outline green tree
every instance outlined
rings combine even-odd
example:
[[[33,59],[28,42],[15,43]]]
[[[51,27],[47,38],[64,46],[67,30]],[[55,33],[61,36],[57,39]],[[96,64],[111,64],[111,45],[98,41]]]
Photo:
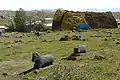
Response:
[[[21,7],[18,12],[17,10],[16,13],[14,20],[15,24],[15,27],[16,31],[20,32],[24,32],[25,30],[25,23],[26,19],[25,12]]]

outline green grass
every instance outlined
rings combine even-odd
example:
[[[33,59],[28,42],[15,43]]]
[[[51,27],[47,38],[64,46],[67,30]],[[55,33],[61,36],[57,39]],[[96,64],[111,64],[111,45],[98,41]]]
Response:
[[[17,76],[11,77],[11,75],[6,77],[4,76],[0,76],[3,80],[5,79],[16,80],[16,78],[22,80],[22,79],[27,80],[31,80],[34,78],[41,76],[45,76],[50,73],[54,74],[52,76],[48,76],[47,80],[119,80],[120,76],[119,71],[120,73],[120,45],[118,44],[114,44],[118,41],[120,41],[119,39],[120,37],[120,28],[116,29],[89,30],[85,32],[82,32],[80,35],[88,41],[71,41],[73,40],[65,41],[58,41],[60,38],[66,34],[70,35],[71,37],[73,34],[73,33],[69,31],[62,31],[47,33],[43,36],[38,39],[34,36],[27,37],[21,38],[16,38],[12,37],[8,38],[0,38],[0,59],[1,63],[0,64],[2,64],[8,61],[15,60],[16,64],[17,65],[13,67],[12,65],[13,63],[9,66],[7,66],[11,64],[8,62],[9,63],[5,65],[5,64],[2,66],[6,68],[4,69],[0,69],[0,73],[1,75],[4,71],[11,74],[16,71],[16,74],[31,68],[33,65],[32,61],[31,63],[31,58],[32,52],[38,52],[42,54],[54,54],[55,56],[55,62],[54,60],[55,65],[54,67],[44,70],[41,71],[37,74],[36,74],[32,72],[24,76]],[[78,57],[76,61],[72,61],[60,60],[60,59],[73,53],[73,48],[78,44],[85,45],[87,49],[87,54],[81,55],[83,56]],[[105,59],[103,60],[98,60],[94,59],[95,54],[96,55],[101,55],[105,57]],[[15,40],[20,40],[23,42],[15,42]],[[23,34],[22,32],[15,35],[19,35]],[[9,35],[12,33],[6,33]],[[114,39],[116,41],[113,41],[113,37]],[[19,62],[22,60],[24,62]],[[30,34],[28,33],[24,33],[25,34]],[[105,42],[105,38],[107,39]],[[45,80],[47,79],[42,79]],[[111,38],[110,36],[111,34]]]

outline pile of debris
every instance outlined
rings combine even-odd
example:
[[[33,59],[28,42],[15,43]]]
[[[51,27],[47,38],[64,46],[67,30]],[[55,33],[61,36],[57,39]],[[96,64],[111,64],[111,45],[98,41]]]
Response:
[[[65,10],[57,10],[54,16],[52,28],[54,30],[72,30],[75,25],[82,24],[87,24],[91,27],[89,28],[117,28],[117,23],[111,12],[76,12]]]
[[[91,28],[117,28],[117,23],[111,12],[107,12],[99,13],[101,12],[98,13],[92,12],[89,12],[85,13],[85,19],[87,23],[88,23]]]
[[[63,13],[64,15],[66,11],[62,10],[57,10],[54,16],[54,18],[52,26],[55,26],[51,29],[56,30],[60,30],[61,28],[61,22],[63,18]]]

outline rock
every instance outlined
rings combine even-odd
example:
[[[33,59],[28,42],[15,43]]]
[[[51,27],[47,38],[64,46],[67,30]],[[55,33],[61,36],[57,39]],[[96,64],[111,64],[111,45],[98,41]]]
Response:
[[[94,37],[99,37],[97,35]]]
[[[64,37],[61,37],[59,41],[68,41],[69,40],[69,36],[65,35]]]
[[[86,48],[83,46],[78,44],[74,49],[74,54],[85,53],[86,53]]]
[[[53,72],[51,72],[47,74],[49,75],[47,76],[53,76]]]
[[[91,36],[89,37],[93,37],[95,36]]]
[[[38,74],[38,70],[35,70],[34,73],[37,74]]]
[[[105,57],[101,55],[95,55],[94,59],[98,60],[102,60],[106,58]]]
[[[78,59],[74,56],[70,56],[66,57],[61,59],[62,60],[76,60]]]
[[[72,38],[72,40],[81,40],[81,36],[77,36],[73,35]]]
[[[86,39],[81,39],[84,41],[86,41]]]
[[[105,42],[106,41],[109,39],[105,38]]]
[[[109,32],[107,33],[111,34],[113,33]]]
[[[41,41],[43,42],[47,42],[47,40],[45,39],[43,40]]]
[[[80,54],[78,53],[76,54],[71,54],[71,56],[80,56]]]
[[[120,44],[120,42],[116,42],[116,44]]]
[[[11,48],[9,45],[7,48]]]
[[[72,32],[75,32],[77,30],[72,30]]]
[[[8,35],[4,35],[4,37],[9,38],[9,36]]]
[[[19,38],[22,38],[24,36],[20,35]]]
[[[24,42],[21,40],[15,40],[14,42],[16,43],[20,42]]]
[[[110,36],[105,36],[108,37],[112,37],[112,35],[108,35]]]
[[[8,76],[8,73],[4,73],[1,75]]]

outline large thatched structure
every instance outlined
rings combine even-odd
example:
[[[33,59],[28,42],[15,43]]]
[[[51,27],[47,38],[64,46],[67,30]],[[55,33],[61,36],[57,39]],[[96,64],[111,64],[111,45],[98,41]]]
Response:
[[[57,10],[54,16],[54,18],[52,28],[54,30],[69,30],[73,29],[74,26],[78,24],[87,24],[91,27],[89,28],[117,28],[117,23],[111,12],[101,12],[103,13],[99,12],[76,12],[64,10]]]

